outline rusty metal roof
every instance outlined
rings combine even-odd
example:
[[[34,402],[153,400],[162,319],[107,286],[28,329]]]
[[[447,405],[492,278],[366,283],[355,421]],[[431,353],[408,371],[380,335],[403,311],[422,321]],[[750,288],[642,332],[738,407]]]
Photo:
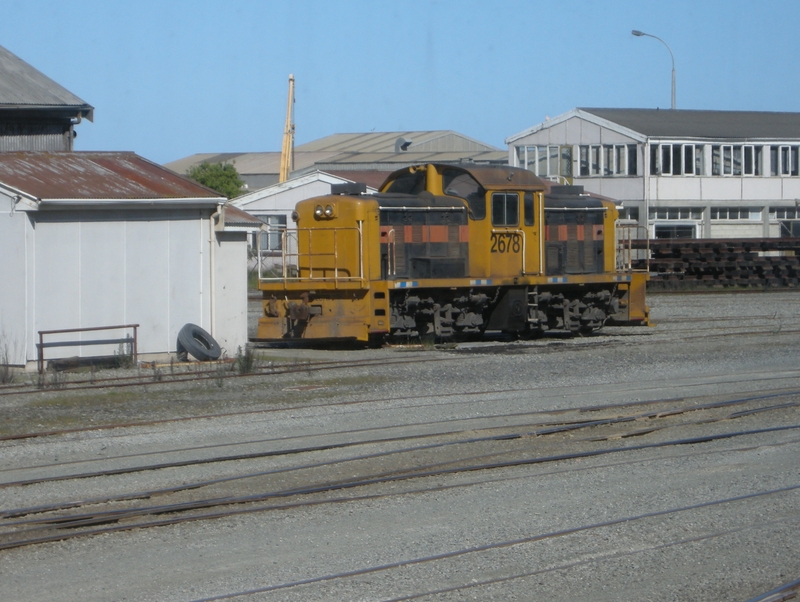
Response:
[[[232,205],[226,204],[224,207],[224,219],[226,226],[253,227],[258,228],[265,223],[258,218]]]
[[[36,109],[63,110],[75,115],[79,114],[93,120],[93,107],[0,45],[0,109]]]
[[[200,201],[204,204],[221,202],[225,199],[219,193],[130,152],[0,152],[0,186],[6,185],[38,200],[112,201],[167,200]]]

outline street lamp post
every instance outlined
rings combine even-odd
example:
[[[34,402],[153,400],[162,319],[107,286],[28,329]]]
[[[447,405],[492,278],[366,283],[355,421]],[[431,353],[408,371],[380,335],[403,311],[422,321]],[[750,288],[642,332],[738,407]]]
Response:
[[[672,74],[671,97],[671,109],[676,109],[676,76],[674,56],[668,44],[663,40],[657,36],[636,30],[632,30],[632,35],[639,37],[645,36],[654,38],[664,44],[667,48],[670,54],[672,62]]]

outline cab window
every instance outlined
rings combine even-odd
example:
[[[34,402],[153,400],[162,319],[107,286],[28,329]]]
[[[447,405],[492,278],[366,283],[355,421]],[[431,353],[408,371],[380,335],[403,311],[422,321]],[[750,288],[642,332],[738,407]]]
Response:
[[[390,193],[411,194],[416,195],[422,192],[426,189],[426,175],[425,170],[420,170],[413,172],[407,172],[399,175],[385,188],[383,192]]]
[[[486,192],[480,184],[469,174],[463,171],[455,169],[445,169],[442,174],[442,187],[445,194],[449,196],[455,196],[463,199],[467,201],[470,211],[472,219],[479,220],[484,219],[486,214]]]
[[[492,193],[492,224],[495,226],[515,226],[519,224],[519,195],[516,193]]]
[[[534,206],[533,193],[527,191],[524,195],[524,224],[527,226],[533,226],[535,222],[534,215]]]

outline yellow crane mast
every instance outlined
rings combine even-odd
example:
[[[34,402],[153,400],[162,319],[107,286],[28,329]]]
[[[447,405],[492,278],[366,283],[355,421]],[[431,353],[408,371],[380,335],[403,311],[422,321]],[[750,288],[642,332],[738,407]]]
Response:
[[[293,122],[294,88],[294,77],[291,73],[289,76],[289,87],[286,118],[282,147],[279,182],[284,182],[288,179],[292,166],[293,143],[295,126]]]

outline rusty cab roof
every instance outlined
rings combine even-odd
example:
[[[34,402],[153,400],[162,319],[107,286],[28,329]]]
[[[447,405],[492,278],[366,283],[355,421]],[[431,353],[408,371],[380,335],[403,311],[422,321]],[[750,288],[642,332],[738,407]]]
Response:
[[[530,171],[520,167],[459,164],[432,163],[439,173],[446,169],[454,169],[470,174],[485,190],[516,190],[523,189],[544,191],[549,189],[548,184]],[[380,187],[380,190],[384,190],[387,184],[401,175],[418,170],[425,167],[424,165],[415,165],[398,170],[389,175]]]

